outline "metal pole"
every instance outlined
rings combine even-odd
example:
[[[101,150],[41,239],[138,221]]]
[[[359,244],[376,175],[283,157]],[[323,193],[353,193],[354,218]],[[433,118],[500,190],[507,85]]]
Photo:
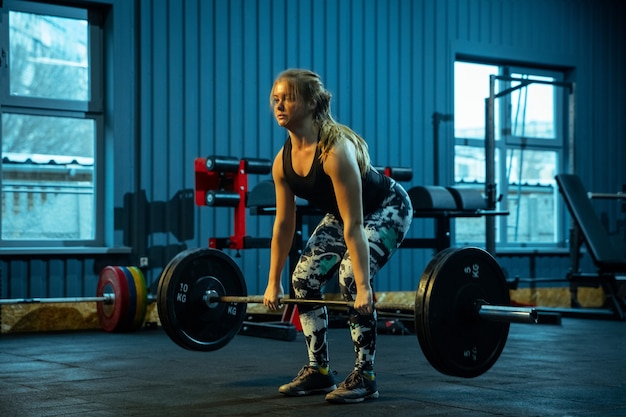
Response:
[[[495,124],[494,115],[495,93],[495,85],[496,75],[490,75],[489,84],[489,96],[485,102],[485,191],[487,202],[487,207],[490,211],[495,209],[497,200],[495,177]],[[486,251],[495,256],[495,216],[485,216],[485,239]]]
[[[94,302],[102,302],[106,304],[113,304],[115,300],[115,293],[104,293],[103,296],[97,297],[80,297],[46,298],[32,298],[10,299],[0,299],[0,305],[25,304],[63,303],[71,303]],[[156,295],[148,294],[146,298],[148,302],[152,302],[156,301]]]
[[[107,293],[100,297],[85,297],[63,298],[33,298],[11,299],[0,299],[0,305],[21,304],[55,303],[69,303],[92,302],[102,302],[110,304],[114,302],[114,293]]]
[[[575,83],[571,83],[570,92],[568,99],[568,170],[567,172],[571,173],[575,173],[575,113],[576,109],[575,96]]]
[[[612,193],[600,193],[588,192],[587,195],[589,199],[626,199],[626,193],[622,192]]]

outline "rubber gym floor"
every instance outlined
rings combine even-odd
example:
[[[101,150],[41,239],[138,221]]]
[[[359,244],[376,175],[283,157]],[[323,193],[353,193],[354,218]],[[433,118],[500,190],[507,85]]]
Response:
[[[379,399],[351,405],[328,404],[322,396],[294,398],[284,397],[276,391],[278,386],[291,380],[307,359],[302,333],[291,342],[238,335],[224,348],[211,352],[191,352],[173,343],[160,327],[127,334],[109,334],[98,330],[66,333],[6,334],[0,336],[0,417],[57,416],[392,416],[626,416],[626,322],[564,318],[561,325],[512,324],[505,348],[495,365],[481,376],[470,379],[446,376],[436,371],[423,356],[415,335],[380,335],[376,363]],[[353,359],[348,329],[332,328],[329,336],[331,363],[340,381],[349,373]]]

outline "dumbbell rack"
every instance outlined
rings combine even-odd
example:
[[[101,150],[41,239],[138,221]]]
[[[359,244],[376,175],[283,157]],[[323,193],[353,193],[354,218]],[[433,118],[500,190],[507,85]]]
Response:
[[[234,207],[234,234],[227,238],[219,238],[213,237],[209,238],[208,246],[212,248],[221,249],[227,248],[237,250],[255,248],[269,248],[271,238],[255,238],[247,236],[246,225],[246,205],[248,194],[248,174],[268,174],[271,170],[271,160],[255,158],[237,159],[232,157],[214,156],[195,158],[194,164],[195,178],[195,202],[197,206]]]

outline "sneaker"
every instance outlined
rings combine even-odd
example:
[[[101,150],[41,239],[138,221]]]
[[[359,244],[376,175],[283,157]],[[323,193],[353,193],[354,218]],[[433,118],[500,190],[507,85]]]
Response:
[[[290,383],[279,386],[279,392],[288,396],[302,396],[316,394],[329,393],[337,388],[331,371],[324,373],[316,366],[306,365],[301,369],[296,377]]]
[[[361,402],[366,399],[375,399],[379,397],[379,393],[377,387],[374,374],[369,375],[356,368],[352,373],[349,374],[345,380],[341,383],[337,389],[327,394],[325,400],[334,403],[354,403]]]

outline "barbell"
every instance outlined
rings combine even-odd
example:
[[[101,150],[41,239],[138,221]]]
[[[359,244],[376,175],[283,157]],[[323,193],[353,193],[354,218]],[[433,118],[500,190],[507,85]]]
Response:
[[[412,311],[419,345],[430,364],[444,374],[468,378],[478,376],[490,369],[500,356],[506,342],[511,322],[528,323],[555,323],[554,317],[547,318],[534,308],[511,307],[508,286],[502,270],[490,253],[475,247],[445,249],[434,256],[422,274],[417,287],[414,304],[376,303],[376,310]],[[248,303],[263,303],[263,296],[247,296],[246,284],[240,269],[231,257],[221,251],[209,247],[182,251],[166,265],[159,279],[156,301],[161,324],[170,338],[183,348],[201,351],[212,351],[222,348],[240,331]],[[311,304],[346,307],[352,306],[352,302],[327,300],[310,300],[283,298],[281,304]]]
[[[137,330],[142,326],[146,315],[147,306],[150,301],[144,276],[139,268],[132,266],[128,267],[122,266],[105,266],[99,274],[95,297],[62,297],[7,299],[0,299],[0,305],[27,304],[97,302],[97,314],[100,326],[107,332],[128,332]]]

